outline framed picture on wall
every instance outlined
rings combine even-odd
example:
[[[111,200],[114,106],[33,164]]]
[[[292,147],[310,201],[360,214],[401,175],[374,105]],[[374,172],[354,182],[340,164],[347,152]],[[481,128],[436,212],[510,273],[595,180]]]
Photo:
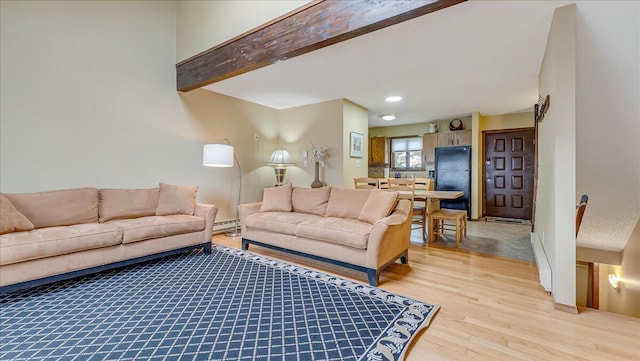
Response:
[[[350,132],[350,147],[349,156],[355,158],[363,158],[364,144],[364,138],[362,134],[355,132]]]

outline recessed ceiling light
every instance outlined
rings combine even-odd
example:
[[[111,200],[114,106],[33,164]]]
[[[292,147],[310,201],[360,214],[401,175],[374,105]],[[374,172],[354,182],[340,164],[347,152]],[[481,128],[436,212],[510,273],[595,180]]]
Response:
[[[395,114],[384,114],[386,115],[382,115],[381,118],[386,121],[391,121],[395,119],[396,119],[396,118]]]
[[[400,96],[390,96],[384,99],[388,102],[397,102],[402,100],[403,98]]]

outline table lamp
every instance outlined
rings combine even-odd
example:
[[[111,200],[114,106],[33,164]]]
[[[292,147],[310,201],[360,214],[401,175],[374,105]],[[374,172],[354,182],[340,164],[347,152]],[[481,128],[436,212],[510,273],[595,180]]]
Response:
[[[267,164],[273,167],[275,172],[276,180],[276,186],[282,186],[286,172],[286,167],[293,165],[291,156],[287,150],[281,149],[276,149],[272,154]]]

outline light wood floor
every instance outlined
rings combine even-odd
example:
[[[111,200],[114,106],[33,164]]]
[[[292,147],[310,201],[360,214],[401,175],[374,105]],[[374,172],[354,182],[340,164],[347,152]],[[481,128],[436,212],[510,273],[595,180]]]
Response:
[[[406,359],[412,361],[439,360],[640,360],[640,319],[595,310],[579,308],[580,314],[576,315],[554,310],[551,296],[547,295],[539,284],[535,263],[436,247],[412,244],[409,251],[409,265],[394,263],[381,273],[379,288],[426,302],[438,304],[442,307],[429,327],[414,341]],[[252,252],[366,283],[365,274],[329,264],[253,246]],[[215,235],[212,242],[240,249],[241,239]]]

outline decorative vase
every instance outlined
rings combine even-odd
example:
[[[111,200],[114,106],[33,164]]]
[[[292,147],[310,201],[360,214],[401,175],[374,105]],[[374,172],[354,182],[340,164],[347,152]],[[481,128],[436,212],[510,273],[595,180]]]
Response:
[[[315,179],[311,184],[311,188],[318,188],[323,187],[323,183],[319,180],[319,162],[316,162],[315,165]]]

